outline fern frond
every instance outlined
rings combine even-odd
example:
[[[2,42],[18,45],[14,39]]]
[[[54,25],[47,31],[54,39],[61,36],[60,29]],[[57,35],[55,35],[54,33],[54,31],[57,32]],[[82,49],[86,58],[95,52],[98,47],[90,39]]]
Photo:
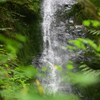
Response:
[[[78,68],[81,68],[81,71],[85,74],[94,74],[95,76],[99,76],[100,74],[100,70],[95,70],[89,67],[85,64],[82,65]]]
[[[95,30],[91,29],[87,31],[89,32],[89,33],[93,35],[98,35],[96,36],[100,35],[100,30]]]

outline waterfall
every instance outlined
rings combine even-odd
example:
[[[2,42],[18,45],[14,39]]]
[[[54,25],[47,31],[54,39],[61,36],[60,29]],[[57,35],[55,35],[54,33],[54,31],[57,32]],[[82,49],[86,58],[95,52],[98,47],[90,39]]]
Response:
[[[45,92],[48,87],[48,91],[51,95],[51,93],[55,93],[61,89],[66,91],[70,93],[72,91],[71,88],[70,84],[67,83],[65,84],[62,83],[63,78],[61,77],[60,76],[60,71],[57,70],[56,65],[58,65],[64,68],[67,64],[69,60],[70,59],[74,59],[76,55],[74,53],[72,54],[67,50],[62,49],[62,46],[67,46],[68,44],[68,40],[71,40],[76,38],[79,37],[80,33],[78,33],[79,30],[76,29],[74,32],[75,27],[74,26],[70,26],[69,28],[69,24],[73,23],[73,18],[68,19],[68,17],[66,14],[65,18],[63,18],[66,10],[72,9],[71,8],[71,6],[76,2],[73,0],[43,0],[42,5],[42,11],[43,20],[42,24],[43,38],[43,52],[40,58],[39,59],[39,63],[40,63],[39,67],[43,67],[48,66],[47,70],[46,74],[47,73],[46,77],[41,80],[43,81],[41,81],[44,86],[45,90]],[[64,6],[67,5],[66,7]],[[75,38],[74,36],[75,33]],[[76,33],[77,30],[77,34]]]

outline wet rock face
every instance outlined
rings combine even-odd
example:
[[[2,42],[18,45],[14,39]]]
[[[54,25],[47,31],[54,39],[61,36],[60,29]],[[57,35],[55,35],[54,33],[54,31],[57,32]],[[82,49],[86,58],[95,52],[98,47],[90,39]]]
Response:
[[[36,66],[34,67],[38,66],[38,69],[41,64],[39,61],[39,60],[41,56],[41,54],[39,54],[35,57],[34,58],[32,61],[32,65]]]
[[[75,55],[75,53],[71,53],[67,50],[64,50],[60,47],[64,46],[65,46],[65,47],[69,45],[68,41],[70,40],[74,40],[78,38],[85,37],[85,35],[84,26],[80,27],[80,25],[78,26],[79,25],[75,26],[74,23],[74,17],[72,16],[73,17],[68,16],[68,13],[65,13],[72,8],[73,3],[71,4],[72,3],[68,4],[69,3],[62,4],[58,3],[57,8],[57,10],[54,15],[55,20],[51,23],[51,28],[50,30],[54,33],[49,36],[51,40],[52,48],[54,50],[55,56],[58,56],[56,57],[60,56],[60,58],[57,62],[55,59],[55,63],[56,63],[63,66],[64,65],[66,65],[62,63],[64,60],[64,63],[67,62],[68,59],[75,60],[77,60],[77,58],[79,59],[83,59],[83,57],[81,56],[82,51],[79,51],[79,54],[81,55],[78,56]],[[43,58],[41,58],[47,54],[41,54],[43,55],[39,55],[34,59],[33,60],[33,65],[38,66],[36,67],[46,66],[46,61],[44,64],[43,62]],[[47,45],[48,43],[46,50],[48,49],[50,44],[49,43],[47,39]],[[48,58],[47,58],[48,60],[50,59]]]
[[[60,73],[59,71],[54,69],[55,64],[56,65],[59,65],[64,68],[61,69],[64,69],[67,64],[69,59],[73,60],[74,62],[77,58],[75,52],[69,52],[68,50],[62,49],[63,46],[67,47],[69,44],[68,40],[73,40],[78,38],[80,37],[84,37],[84,31],[82,31],[82,28],[74,26],[74,19],[72,15],[72,17],[68,16],[68,12],[67,14],[66,11],[72,8],[72,4],[67,2],[68,3],[63,3],[62,5],[61,0],[57,0],[56,7],[52,2],[48,1],[48,2],[44,0],[45,2],[44,10],[43,23],[43,30],[44,48],[43,53],[39,56],[38,56],[34,59],[33,60],[33,65],[34,65],[41,69],[41,68],[46,66],[49,65],[49,70],[50,68],[51,73],[48,73],[46,78],[42,79],[42,82],[47,86],[51,87],[52,90],[50,91],[53,91],[53,87],[58,90],[54,90],[54,91],[61,90],[68,93],[71,93],[72,91],[70,84],[64,84],[64,86],[62,82],[61,83],[61,78],[59,73]],[[77,51],[81,56],[82,51]],[[46,3],[50,2],[48,3],[51,3],[47,5],[50,7],[46,7]],[[53,7],[57,10],[53,11],[51,10],[54,10]],[[60,89],[60,85],[61,87],[63,86],[63,88]],[[49,84],[46,84],[47,83]]]
[[[70,4],[66,4],[61,6],[59,4],[59,7],[55,15],[56,17],[56,27],[55,28],[57,36],[56,34],[56,36],[59,42],[59,45],[64,46],[68,46],[69,45],[68,41],[70,40],[74,40],[78,38],[85,37],[85,30],[84,26],[80,25],[76,25],[75,27],[74,22],[74,17],[68,16],[68,13],[66,13],[67,11],[68,10],[72,8],[72,5]],[[69,51],[70,59],[73,59],[75,58],[76,60],[76,58],[75,54],[74,54],[71,54]],[[73,57],[73,55],[74,55],[74,58]]]

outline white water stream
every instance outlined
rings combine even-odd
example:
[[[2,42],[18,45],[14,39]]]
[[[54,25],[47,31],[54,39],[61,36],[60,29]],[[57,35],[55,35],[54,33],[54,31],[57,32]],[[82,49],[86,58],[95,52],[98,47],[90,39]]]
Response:
[[[66,86],[62,85],[62,80],[64,79],[59,76],[60,72],[57,70],[55,65],[58,65],[62,67],[65,67],[68,62],[68,60],[73,58],[74,56],[75,58],[75,54],[70,55],[70,54],[67,50],[63,50],[62,47],[63,46],[67,46],[68,44],[68,40],[72,39],[74,38],[75,40],[74,35],[69,33],[68,24],[70,21],[72,24],[73,20],[69,20],[65,18],[65,21],[62,21],[63,13],[65,13],[66,12],[62,11],[65,5],[69,6],[66,9],[66,10],[71,9],[71,5],[76,2],[73,0],[43,0],[42,5],[42,12],[43,20],[42,24],[43,38],[43,52],[39,60],[39,61],[41,65],[40,67],[48,66],[48,70],[47,75],[46,77],[42,79],[42,84],[44,85],[45,91],[46,93],[48,88],[48,93],[55,93],[59,91],[60,89],[64,90],[64,88],[66,92],[72,92],[70,84],[66,84]],[[73,30],[74,26],[72,26],[69,28]],[[66,27],[68,31],[66,31],[65,33]],[[58,15],[57,11],[60,13]],[[60,10],[60,12],[59,12],[58,10]]]
[[[57,28],[56,21],[56,12],[58,9],[59,8],[58,5],[69,4],[73,3],[73,1],[71,0],[44,0],[42,5],[43,19],[42,27],[43,33],[44,49],[40,60],[44,63],[43,66],[44,66],[48,65],[49,69],[50,71],[51,69],[51,71],[44,80],[45,88],[49,88],[49,93],[56,93],[58,91],[59,87],[60,84],[62,79],[61,78],[57,73],[57,69],[53,67],[56,65],[58,65],[63,66],[64,62],[67,62],[69,58],[69,55],[64,53],[68,53],[67,52],[62,50],[61,47],[65,45],[63,44],[67,45],[66,44],[64,41],[63,43],[59,42],[58,36],[59,32],[60,31],[55,28]],[[64,34],[63,32],[62,34]]]

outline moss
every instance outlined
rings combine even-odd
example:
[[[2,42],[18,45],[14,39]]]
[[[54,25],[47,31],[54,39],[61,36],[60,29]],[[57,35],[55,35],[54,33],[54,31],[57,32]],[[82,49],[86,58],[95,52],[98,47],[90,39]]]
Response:
[[[25,36],[27,40],[27,41],[28,42],[24,43],[24,47],[23,48],[19,53],[20,58],[22,61],[23,62],[26,64],[32,63],[31,62],[33,58],[33,56],[35,56],[40,52],[42,52],[42,45],[43,41],[42,43],[42,37],[40,23],[41,18],[38,18],[39,17],[41,16],[38,16],[37,19],[32,21],[32,22],[29,26],[28,32],[23,34],[27,36]]]
[[[21,49],[20,50],[17,55],[18,55],[18,58],[21,64],[27,65],[30,64],[33,58],[33,56],[35,56],[40,52],[42,51],[42,39],[40,23],[41,21],[41,16],[39,11],[40,5],[40,0],[8,0],[8,1],[4,3],[0,3],[0,28],[4,29],[6,30],[0,30],[0,34],[4,34],[7,37],[11,38],[15,38],[16,34],[21,34],[25,37],[27,41],[24,43],[23,44],[23,48]]]

